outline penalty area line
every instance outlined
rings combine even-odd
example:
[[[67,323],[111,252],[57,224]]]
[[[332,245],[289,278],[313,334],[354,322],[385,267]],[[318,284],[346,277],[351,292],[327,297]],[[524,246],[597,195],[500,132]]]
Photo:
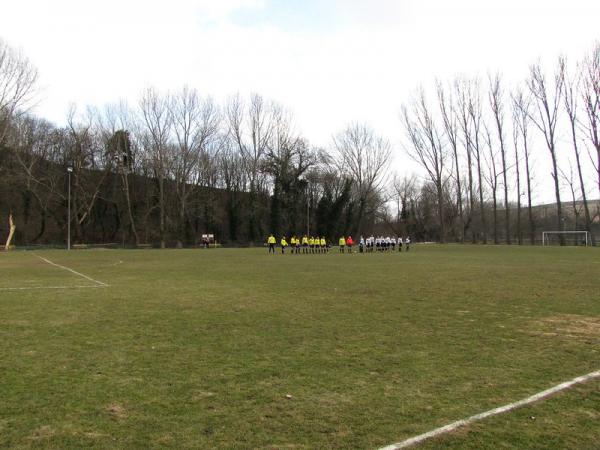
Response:
[[[94,279],[88,276],[74,270],[70,268],[53,262],[49,260],[34,253],[35,256],[49,264],[59,268],[70,272],[74,274],[84,278],[92,282],[101,287],[108,287],[109,285],[100,281]]]
[[[575,385],[587,382],[593,379],[600,378],[600,370],[570,380],[516,402],[512,403],[460,420],[454,422],[426,433],[410,438],[398,443],[392,444],[381,448],[378,450],[395,450],[405,448],[422,443],[424,441],[453,431],[461,427],[466,426],[489,417],[505,413],[523,406],[531,404]]]

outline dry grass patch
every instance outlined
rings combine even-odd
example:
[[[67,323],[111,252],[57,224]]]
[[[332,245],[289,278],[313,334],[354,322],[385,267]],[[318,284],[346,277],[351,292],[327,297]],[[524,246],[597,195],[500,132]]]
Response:
[[[52,438],[55,434],[55,432],[50,426],[46,425],[44,425],[34,430],[33,434],[28,437],[29,440],[33,440],[36,441],[48,439]]]
[[[118,404],[114,403],[113,403],[105,407],[106,412],[110,415],[111,419],[119,421],[124,420],[128,417],[126,413],[125,408]]]
[[[569,314],[561,314],[547,317],[536,321],[532,323],[529,329],[534,335],[543,336],[562,337],[574,339],[585,339],[587,340],[591,338],[600,339],[600,317],[596,316],[588,316]]]
[[[95,431],[90,431],[86,432],[84,432],[81,434],[87,438],[94,439],[99,439],[108,436],[108,434]]]

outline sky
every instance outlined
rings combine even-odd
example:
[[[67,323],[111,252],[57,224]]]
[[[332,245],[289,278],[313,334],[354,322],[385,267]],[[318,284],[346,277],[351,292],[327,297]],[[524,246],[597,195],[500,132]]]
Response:
[[[484,76],[500,69],[509,86],[525,79],[529,65],[539,59],[552,64],[560,54],[577,60],[600,39],[600,2],[596,0],[297,0],[85,0],[0,0],[0,37],[10,45],[21,49],[40,70],[40,93],[35,112],[61,125],[71,104],[100,106],[125,99],[134,104],[142,91],[150,85],[164,91],[178,89],[187,84],[222,102],[231,94],[257,93],[282,103],[294,113],[296,128],[316,146],[330,146],[332,135],[353,122],[365,122],[391,142],[397,151],[395,162],[399,171],[414,167],[401,150],[403,133],[399,118],[400,109],[419,85],[432,86],[435,79],[450,80],[459,74]]]

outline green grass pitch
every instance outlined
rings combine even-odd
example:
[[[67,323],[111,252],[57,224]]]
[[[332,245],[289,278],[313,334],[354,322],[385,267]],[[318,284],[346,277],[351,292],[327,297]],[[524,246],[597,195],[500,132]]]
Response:
[[[93,283],[73,273],[48,264],[29,252],[0,253],[0,448],[170,448],[375,449],[483,411],[518,400],[572,378],[600,369],[600,251],[595,248],[548,248],[420,245],[403,254],[268,255],[266,249],[95,251],[45,251],[39,255],[104,283],[109,287],[85,288]],[[532,405],[492,418],[423,444],[421,448],[574,448],[600,448],[600,383],[597,379]]]

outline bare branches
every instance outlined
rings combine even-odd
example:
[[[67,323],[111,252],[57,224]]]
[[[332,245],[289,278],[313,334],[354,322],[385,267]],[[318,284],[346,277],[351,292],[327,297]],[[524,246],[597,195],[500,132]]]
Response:
[[[556,146],[556,129],[562,95],[564,87],[564,59],[560,58],[555,72],[553,85],[549,85],[545,76],[539,63],[531,66],[530,71],[530,76],[527,82],[530,92],[534,100],[534,107],[537,111],[537,114],[530,114],[529,117],[543,135],[552,161],[552,177],[554,181],[556,204],[557,202],[557,230],[562,230],[563,226],[562,208],[560,196],[560,192]]]
[[[402,115],[405,130],[411,144],[408,150],[409,155],[422,166],[428,174],[430,179],[436,188],[437,200],[438,218],[440,229],[440,238],[441,242],[445,241],[444,194],[446,154],[445,148],[439,131],[426,99],[424,91],[420,89],[414,101],[410,110],[403,104]]]
[[[33,67],[29,60],[19,52],[8,46],[5,42],[0,39],[0,144],[5,140],[8,124],[19,111],[24,111],[30,103],[35,92],[35,86],[37,81],[38,75],[37,69]]]
[[[370,195],[379,193],[386,181],[388,175],[387,168],[391,155],[391,146],[388,141],[376,135],[371,128],[364,124],[353,124],[334,137],[334,147],[339,157],[336,161],[341,172],[346,174],[356,183],[360,196],[364,198]]]

